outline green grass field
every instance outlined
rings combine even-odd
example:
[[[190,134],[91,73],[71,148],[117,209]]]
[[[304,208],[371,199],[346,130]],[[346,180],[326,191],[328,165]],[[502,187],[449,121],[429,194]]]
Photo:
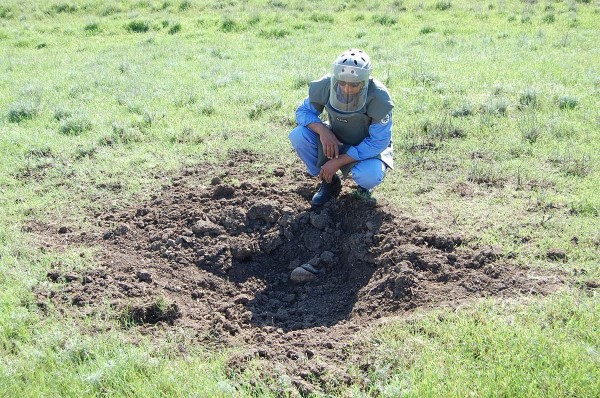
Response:
[[[76,252],[40,251],[35,237],[24,228],[30,221],[66,220],[84,226],[93,210],[124,207],[155,192],[183,167],[203,162],[222,163],[231,149],[248,149],[261,155],[265,168],[299,163],[286,137],[295,124],[294,111],[307,94],[307,83],[329,72],[333,59],[348,47],[364,48],[375,62],[373,75],[386,84],[395,100],[394,136],[396,168],[374,194],[442,233],[460,233],[469,245],[499,245],[512,263],[556,272],[567,283],[554,295],[509,301],[489,300],[458,310],[442,309],[388,322],[363,339],[372,346],[372,373],[364,382],[320,392],[319,396],[448,397],[595,397],[600,389],[600,302],[597,289],[600,276],[600,4],[597,0],[381,1],[199,1],[64,1],[4,0],[0,5],[0,342],[0,397],[154,396],[274,396],[295,394],[285,376],[250,384],[251,374],[229,375],[226,364],[228,354],[197,347],[183,356],[176,353],[177,339],[154,343],[140,336],[134,345],[130,333],[105,320],[74,318],[54,310],[45,315],[36,307],[32,288],[44,283],[50,265],[61,260],[77,268],[94,268],[93,256],[79,257]],[[563,253],[564,262],[552,258],[551,251]],[[350,373],[357,364],[347,363]]]

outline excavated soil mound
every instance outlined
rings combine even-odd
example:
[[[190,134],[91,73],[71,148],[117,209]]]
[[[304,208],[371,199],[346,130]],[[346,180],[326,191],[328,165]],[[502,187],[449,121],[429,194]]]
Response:
[[[248,171],[256,160],[252,154],[241,152],[226,168],[214,169],[199,167],[187,170],[153,198],[129,209],[96,214],[97,230],[81,231],[66,225],[46,226],[46,234],[60,244],[77,245],[85,244],[100,247],[97,257],[100,267],[81,274],[63,271],[58,266],[48,272],[49,280],[67,282],[59,294],[37,291],[40,306],[49,299],[68,312],[117,314],[124,324],[148,332],[170,328],[192,328],[199,343],[219,347],[242,347],[242,353],[231,360],[231,368],[240,371],[251,358],[263,358],[286,372],[301,391],[307,392],[327,382],[347,382],[350,378],[334,365],[347,361],[347,347],[358,333],[382,317],[403,314],[423,306],[456,305],[467,300],[489,296],[505,297],[547,291],[543,279],[504,264],[500,252],[491,246],[473,250],[461,246],[461,236],[443,236],[400,214],[390,205],[353,197],[352,183],[347,181],[339,197],[321,208],[313,209],[308,202],[318,183],[298,170],[278,169],[271,173]],[[304,283],[290,281],[290,271],[307,262],[318,270],[317,279]],[[224,169],[208,186],[199,185],[201,180]]]

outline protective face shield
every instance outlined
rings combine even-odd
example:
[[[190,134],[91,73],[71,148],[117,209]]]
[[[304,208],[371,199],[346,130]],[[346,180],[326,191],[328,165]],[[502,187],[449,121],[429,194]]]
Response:
[[[333,65],[333,71],[331,79],[330,96],[329,102],[334,109],[341,112],[355,112],[361,109],[366,103],[370,72],[372,68],[369,56],[361,50],[355,49],[350,49],[341,54],[335,61]]]

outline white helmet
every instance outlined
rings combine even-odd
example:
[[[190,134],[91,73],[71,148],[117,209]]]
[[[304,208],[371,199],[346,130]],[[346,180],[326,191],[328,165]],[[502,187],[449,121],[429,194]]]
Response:
[[[370,58],[364,51],[357,49],[349,49],[337,57],[333,65],[333,71],[331,79],[330,97],[329,101],[332,107],[341,112],[355,112],[361,109],[366,103],[369,79],[370,73],[372,68]]]

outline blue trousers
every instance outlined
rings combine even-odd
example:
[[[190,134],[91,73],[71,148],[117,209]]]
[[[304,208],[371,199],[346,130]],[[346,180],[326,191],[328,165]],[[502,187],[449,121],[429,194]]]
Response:
[[[318,176],[320,169],[317,165],[319,136],[307,127],[302,126],[298,126],[290,133],[289,138],[294,148],[301,159],[305,164],[309,173],[313,176]],[[380,159],[373,158],[359,161],[352,167],[351,172],[352,179],[360,186],[366,189],[371,189],[380,184],[383,180],[387,166]]]

